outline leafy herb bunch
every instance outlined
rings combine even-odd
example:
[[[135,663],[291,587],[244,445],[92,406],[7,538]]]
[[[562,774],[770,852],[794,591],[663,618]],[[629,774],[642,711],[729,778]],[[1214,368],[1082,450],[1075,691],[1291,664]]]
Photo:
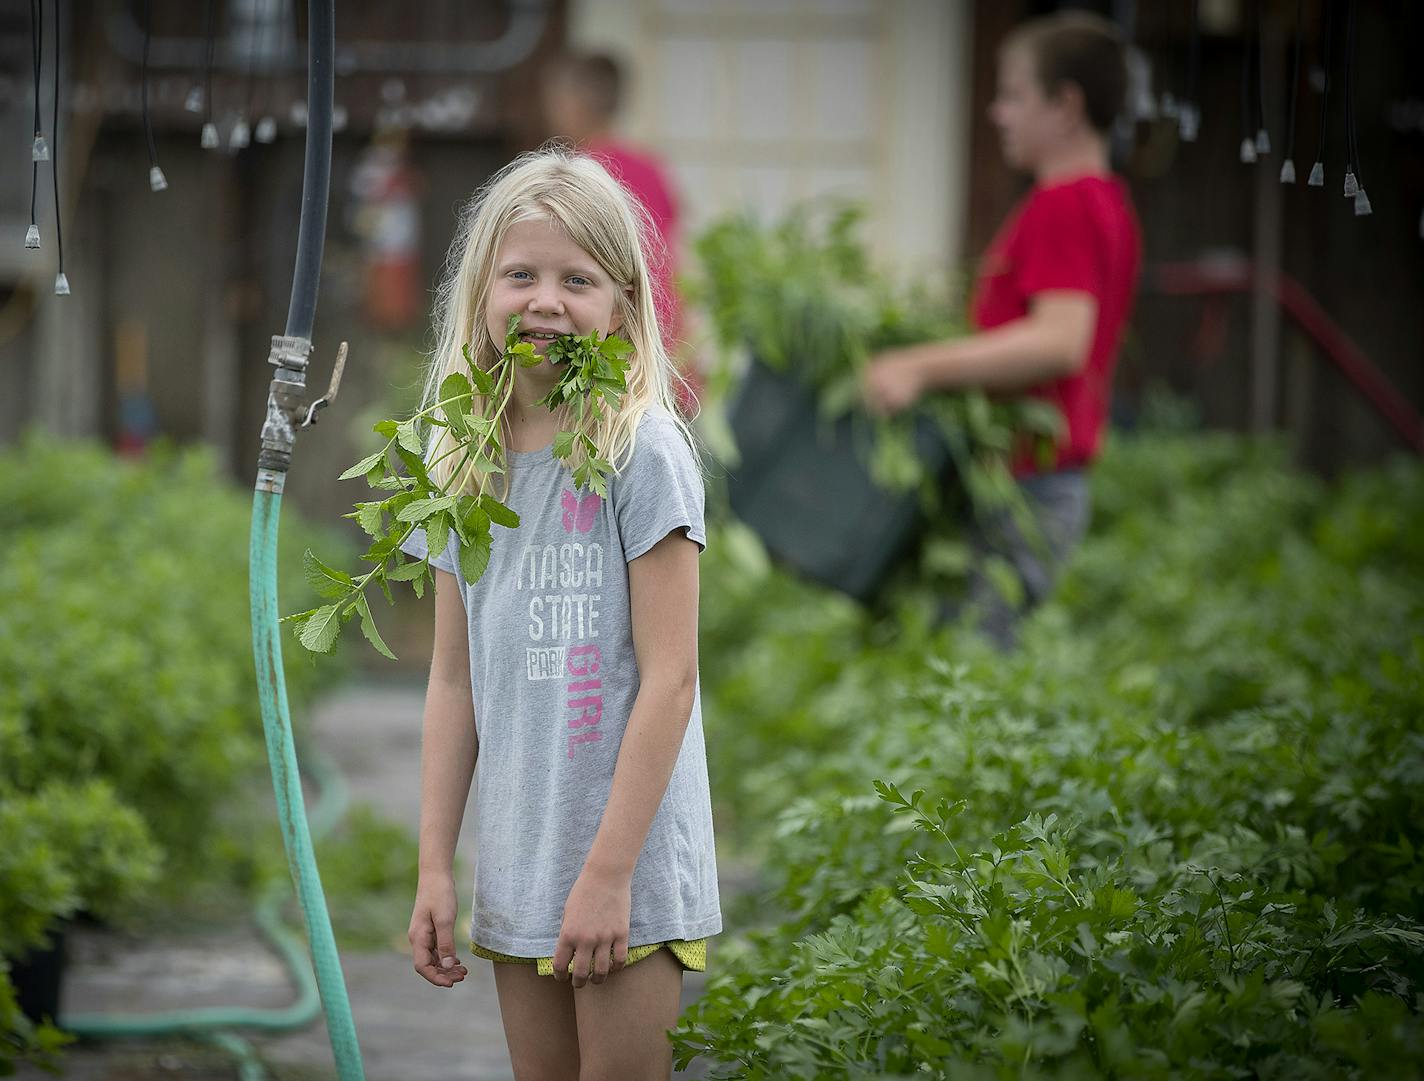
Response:
[[[857,235],[864,213],[861,207],[847,203],[822,214],[804,204],[778,222],[765,226],[748,215],[731,216],[712,225],[695,242],[703,273],[693,292],[708,310],[720,344],[727,350],[747,349],[758,361],[777,371],[793,373],[816,392],[821,415],[829,420],[858,410],[862,372],[872,355],[886,349],[963,334],[966,323],[945,298],[926,288],[901,289],[874,271],[868,254]],[[1048,452],[1062,420],[1049,404],[1031,398],[993,399],[977,389],[931,395],[918,408],[892,418],[863,418],[874,430],[867,464],[876,482],[891,490],[908,490],[926,480],[913,446],[916,415],[928,417],[946,443],[973,500],[996,506],[1014,502],[1008,459],[1022,434],[1033,436],[1037,450]]]
[[[293,625],[297,640],[311,653],[331,652],[343,623],[358,615],[363,634],[382,655],[396,659],[379,634],[366,596],[374,583],[393,605],[390,582],[409,582],[418,598],[431,574],[428,555],[445,551],[452,531],[459,539],[458,567],[467,582],[476,583],[488,566],[493,544],[493,526],[518,527],[519,516],[486,489],[487,477],[505,472],[501,424],[514,390],[516,365],[531,368],[547,358],[561,369],[558,382],[539,403],[573,421],[555,434],[553,455],[571,466],[575,485],[605,496],[612,467],[591,435],[599,422],[622,403],[632,347],[626,340],[594,331],[585,336],[563,335],[550,342],[543,356],[519,336],[519,315],[509,317],[504,352],[488,371],[477,365],[467,344],[463,350],[467,371],[450,373],[441,384],[436,401],[405,420],[381,419],[373,428],[387,443],[342,473],[341,481],[364,476],[373,489],[394,493],[381,499],[356,503],[350,517],[374,540],[362,558],[376,565],[358,576],[329,566],[308,549],[304,556],[305,577],[318,594],[332,603],[282,618]],[[445,429],[452,435],[451,446],[428,464],[423,459],[422,428]],[[400,547],[417,527],[425,529],[428,551],[425,559],[404,561]],[[438,483],[429,472],[439,462],[459,456],[445,483]],[[459,490],[469,466],[479,475],[478,494]]]

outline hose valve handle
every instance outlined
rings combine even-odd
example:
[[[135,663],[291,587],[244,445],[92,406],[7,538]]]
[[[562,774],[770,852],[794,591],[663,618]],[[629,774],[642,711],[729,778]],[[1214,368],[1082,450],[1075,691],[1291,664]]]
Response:
[[[310,405],[300,427],[307,427],[315,424],[318,419],[317,413],[319,409],[331,404],[336,400],[348,353],[348,342],[342,341],[339,347],[329,386],[325,394]]]

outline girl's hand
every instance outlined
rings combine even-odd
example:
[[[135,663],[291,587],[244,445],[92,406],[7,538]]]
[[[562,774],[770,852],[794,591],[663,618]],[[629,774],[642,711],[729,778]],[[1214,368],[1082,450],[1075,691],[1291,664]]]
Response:
[[[419,880],[416,899],[408,933],[415,971],[436,987],[450,988],[462,981],[469,972],[455,953],[453,930],[457,912],[457,897],[452,875],[430,877],[422,876]]]
[[[571,890],[565,905],[561,931],[553,958],[553,975],[560,981],[572,978],[573,988],[580,988],[590,981],[600,985],[612,974],[622,970],[627,958],[631,903],[631,875],[596,871],[585,867]]]

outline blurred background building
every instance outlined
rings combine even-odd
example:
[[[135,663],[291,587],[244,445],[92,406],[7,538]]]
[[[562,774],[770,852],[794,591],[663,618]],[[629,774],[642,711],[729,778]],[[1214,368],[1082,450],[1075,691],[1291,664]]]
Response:
[[[622,63],[630,80],[620,133],[666,162],[679,190],[685,235],[730,211],[749,207],[769,219],[805,199],[831,194],[865,201],[872,252],[897,276],[960,280],[1026,184],[1004,167],[988,118],[997,43],[1018,20],[1062,6],[1088,7],[1117,19],[1142,52],[1135,122],[1122,134],[1120,163],[1142,217],[1148,270],[1116,385],[1119,418],[1130,424],[1148,388],[1162,383],[1192,398],[1208,425],[1291,432],[1306,463],[1326,470],[1420,444],[1424,380],[1424,74],[1405,46],[1424,39],[1424,6],[1404,0],[1359,0],[1354,103],[1360,161],[1375,213],[1357,218],[1341,195],[1345,125],[1343,1],[1326,40],[1323,0],[1305,0],[1294,157],[1300,183],[1279,184],[1297,4],[1292,0],[1181,0],[1064,5],[1038,0],[411,0],[410,4],[344,3],[339,10],[336,149],[325,270],[316,323],[313,385],[323,385],[339,340],[352,342],[343,401],[304,443],[288,489],[305,510],[330,518],[350,506],[334,475],[363,454],[373,410],[408,399],[428,330],[428,305],[461,202],[498,166],[544,139],[537,89],[540,67],[565,48],[604,50]],[[131,0],[74,0],[59,5],[60,129],[56,146],[66,269],[73,295],[57,298],[53,199],[45,164],[35,198],[42,248],[24,248],[31,196],[32,48],[29,12],[10,0],[0,18],[0,441],[11,442],[31,423],[135,453],[157,434],[209,443],[238,480],[250,480],[268,383],[267,342],[285,321],[302,177],[306,8],[295,0],[154,1],[147,68],[154,148],[169,188],[151,192],[142,109],[145,4]],[[1255,166],[1241,164],[1243,64],[1256,39],[1258,10],[1270,154]],[[1194,94],[1202,116],[1199,140],[1184,143],[1162,97],[1192,94],[1192,10],[1200,19]],[[1325,44],[1331,60],[1324,191],[1303,183],[1316,152]],[[53,131],[50,107],[55,1],[44,6],[43,128]],[[219,149],[199,145],[205,120],[216,126]],[[212,91],[204,75],[212,17]]]

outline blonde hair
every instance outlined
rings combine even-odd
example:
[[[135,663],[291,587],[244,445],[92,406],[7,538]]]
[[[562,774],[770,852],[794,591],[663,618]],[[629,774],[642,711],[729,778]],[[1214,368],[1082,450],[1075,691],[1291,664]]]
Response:
[[[631,343],[626,392],[618,409],[591,410],[585,429],[602,457],[620,469],[635,446],[638,423],[650,409],[664,410],[679,427],[697,459],[696,443],[675,405],[673,383],[680,378],[663,343],[654,308],[654,297],[645,246],[657,236],[645,210],[593,159],[577,154],[563,144],[552,144],[520,156],[496,173],[463,209],[437,297],[435,320],[436,342],[425,379],[421,410],[436,404],[441,383],[452,373],[465,371],[464,345],[477,365],[487,371],[503,358],[504,340],[492,341],[486,326],[487,301],[500,244],[511,225],[529,221],[550,221],[600,265],[616,286],[615,310],[622,320],[616,335]],[[458,478],[459,454],[442,458],[456,443],[449,429],[432,426],[434,435],[425,455],[434,481],[452,492],[480,493],[486,476],[468,462]],[[506,467],[505,432],[497,432],[497,462]],[[569,428],[568,406],[559,409],[559,427]],[[570,469],[586,457],[577,440]],[[502,499],[508,496],[509,478],[504,476]],[[485,407],[477,392],[474,410]]]

